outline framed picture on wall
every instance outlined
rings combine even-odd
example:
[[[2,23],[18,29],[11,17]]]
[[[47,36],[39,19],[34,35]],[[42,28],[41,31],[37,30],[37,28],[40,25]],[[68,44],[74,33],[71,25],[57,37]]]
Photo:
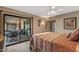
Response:
[[[76,22],[76,17],[71,17],[69,18],[64,18],[64,29],[75,29],[77,27]]]
[[[48,23],[46,22],[45,27],[47,30],[48,24]]]
[[[42,20],[38,20],[38,25],[40,28],[41,21]]]

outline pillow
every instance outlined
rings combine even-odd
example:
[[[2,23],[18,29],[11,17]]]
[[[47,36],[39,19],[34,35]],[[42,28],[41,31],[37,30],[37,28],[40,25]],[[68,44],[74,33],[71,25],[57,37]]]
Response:
[[[72,32],[69,38],[71,38],[69,39],[75,41],[79,39],[79,28],[78,28]]]

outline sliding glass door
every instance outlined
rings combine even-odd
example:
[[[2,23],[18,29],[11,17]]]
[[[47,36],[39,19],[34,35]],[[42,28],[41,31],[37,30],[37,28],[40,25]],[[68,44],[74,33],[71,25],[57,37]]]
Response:
[[[31,23],[29,19],[25,18],[21,18],[21,41],[28,40],[29,40],[29,38],[31,34]]]
[[[23,18],[10,15],[4,15],[5,25],[5,43],[6,45],[10,45],[24,41],[28,40],[31,34],[31,22],[29,18]]]
[[[4,18],[5,16],[5,43],[6,45],[10,45],[16,43],[20,41],[20,35],[18,34],[19,28],[19,18],[18,17],[8,16],[5,15]]]

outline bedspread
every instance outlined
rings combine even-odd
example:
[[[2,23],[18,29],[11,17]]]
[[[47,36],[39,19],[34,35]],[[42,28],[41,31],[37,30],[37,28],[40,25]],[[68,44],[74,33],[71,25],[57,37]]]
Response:
[[[33,51],[38,52],[36,51],[41,52],[75,52],[77,50],[78,52],[78,49],[76,49],[78,45],[79,46],[77,43],[78,42],[72,41],[70,41],[69,38],[66,38],[66,34],[58,33],[48,32],[44,32],[46,33],[42,33],[33,35],[31,39],[30,40],[30,46],[32,50]]]

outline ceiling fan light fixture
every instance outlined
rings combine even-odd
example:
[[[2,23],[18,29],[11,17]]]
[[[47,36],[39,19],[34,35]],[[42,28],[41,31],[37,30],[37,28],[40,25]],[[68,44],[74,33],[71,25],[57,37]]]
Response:
[[[56,14],[56,12],[52,10],[51,12],[52,14]]]
[[[50,11],[49,13],[48,11],[48,15],[51,15]]]
[[[52,6],[52,9],[56,8],[54,7],[56,6]]]

